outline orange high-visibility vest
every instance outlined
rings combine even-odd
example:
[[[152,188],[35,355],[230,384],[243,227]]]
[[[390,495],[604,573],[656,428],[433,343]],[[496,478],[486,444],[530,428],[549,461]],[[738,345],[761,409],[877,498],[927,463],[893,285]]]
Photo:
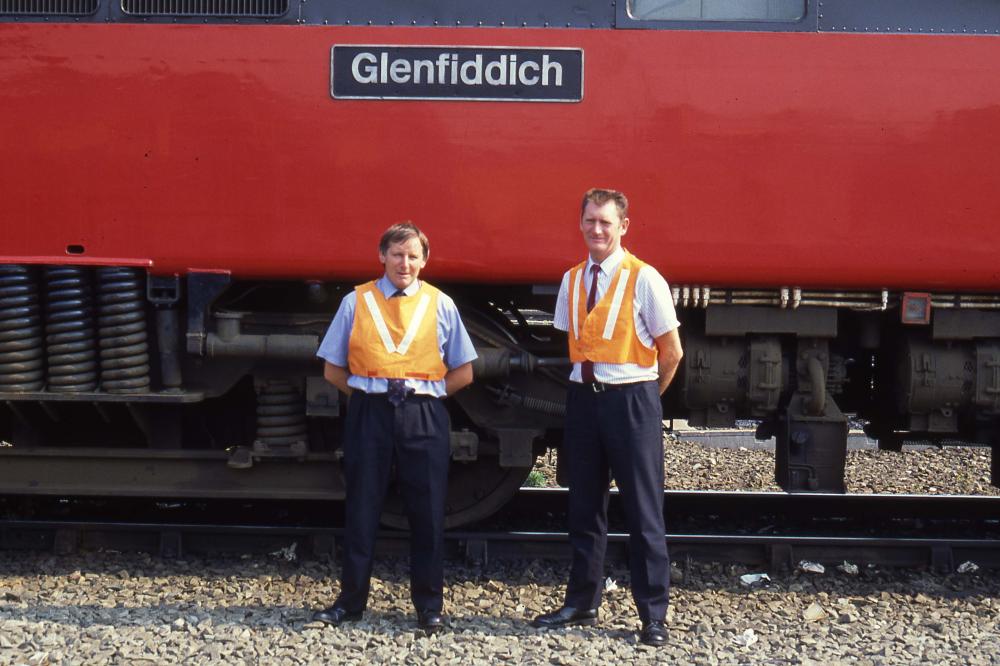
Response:
[[[570,323],[568,335],[570,360],[574,362],[590,361],[615,364],[631,363],[646,367],[652,366],[657,360],[657,348],[645,345],[639,338],[636,330],[634,316],[634,301],[636,284],[639,272],[645,263],[626,252],[606,292],[589,314],[586,308],[588,294],[592,277],[586,274],[586,260],[570,270],[568,300]]]
[[[407,378],[435,381],[443,379],[447,371],[438,345],[437,330],[437,305],[439,290],[422,281],[416,294],[387,299],[374,281],[355,287],[357,301],[349,343],[348,359],[351,374],[360,376],[398,379]]]

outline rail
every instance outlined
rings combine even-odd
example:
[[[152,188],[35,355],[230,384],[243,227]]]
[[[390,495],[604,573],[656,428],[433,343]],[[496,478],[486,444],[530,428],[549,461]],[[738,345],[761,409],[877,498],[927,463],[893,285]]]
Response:
[[[782,569],[804,560],[835,564],[847,560],[857,564],[927,567],[948,571],[967,560],[988,568],[1000,568],[1000,497],[896,495],[789,495],[781,493],[668,491],[664,496],[668,541],[674,561],[685,563],[700,561],[736,562]],[[145,508],[130,500],[125,508],[113,502],[70,502],[66,500],[33,507],[34,517],[0,519],[0,549],[52,550],[60,554],[80,549],[142,550],[176,558],[187,552],[255,553],[291,557],[333,556],[343,533],[339,511],[317,511],[317,502],[261,503],[251,508],[245,503],[154,503]],[[446,532],[447,555],[485,564],[495,559],[566,558],[570,554],[565,526],[565,489],[526,489],[496,517],[474,528]],[[608,561],[626,561],[629,536],[623,533],[618,494],[611,493]],[[407,532],[386,530],[379,534],[378,549],[382,557],[408,553]],[[16,507],[5,506],[5,515],[16,513]],[[147,515],[154,520],[135,520],[134,515]]]

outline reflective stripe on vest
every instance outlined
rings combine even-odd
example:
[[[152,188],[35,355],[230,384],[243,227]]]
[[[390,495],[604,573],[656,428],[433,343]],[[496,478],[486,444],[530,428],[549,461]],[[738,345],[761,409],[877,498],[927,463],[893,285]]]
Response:
[[[621,267],[619,271],[619,278],[615,289],[602,336],[605,340],[611,340],[620,313],[623,297],[627,286],[630,273],[629,269]]]
[[[426,294],[422,294],[416,310],[407,328],[403,339],[398,346],[394,344],[382,313],[377,304],[372,291],[365,291],[364,298],[379,335],[387,352],[405,355],[416,335],[427,309],[430,299]]]
[[[421,379],[435,381],[443,379],[447,371],[441,355],[437,335],[437,306],[438,290],[425,282],[421,282],[420,288],[414,296],[386,299],[373,281],[356,288],[357,305],[349,341],[348,362],[351,374],[370,377]],[[393,337],[401,339],[397,345]]]

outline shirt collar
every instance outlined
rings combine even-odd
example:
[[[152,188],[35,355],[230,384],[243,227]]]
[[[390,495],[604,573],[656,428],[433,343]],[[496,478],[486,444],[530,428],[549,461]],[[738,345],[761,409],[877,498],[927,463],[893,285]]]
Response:
[[[606,275],[612,275],[617,268],[621,263],[625,256],[625,250],[620,246],[616,250],[607,257],[600,263],[601,271]],[[588,257],[587,264],[585,268],[586,274],[590,274],[591,268],[595,263],[592,258]]]
[[[390,279],[384,275],[376,281],[376,285],[386,299],[390,298],[396,293],[397,289]],[[404,295],[408,296],[412,296],[419,290],[420,286],[419,280],[414,280],[407,288],[403,290]]]

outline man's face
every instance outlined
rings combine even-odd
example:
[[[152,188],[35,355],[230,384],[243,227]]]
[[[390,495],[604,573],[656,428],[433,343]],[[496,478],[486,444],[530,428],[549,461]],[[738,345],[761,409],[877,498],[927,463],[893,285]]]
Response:
[[[426,264],[426,260],[420,240],[415,236],[403,242],[390,244],[389,248],[384,254],[380,252],[379,257],[385,268],[385,274],[394,286],[398,289],[405,289],[417,279],[420,271]]]
[[[609,201],[602,205],[598,205],[592,202],[588,202],[583,212],[581,220],[581,229],[585,243],[593,260],[600,263],[621,246],[621,238],[628,230],[629,218],[620,218],[615,201]]]

